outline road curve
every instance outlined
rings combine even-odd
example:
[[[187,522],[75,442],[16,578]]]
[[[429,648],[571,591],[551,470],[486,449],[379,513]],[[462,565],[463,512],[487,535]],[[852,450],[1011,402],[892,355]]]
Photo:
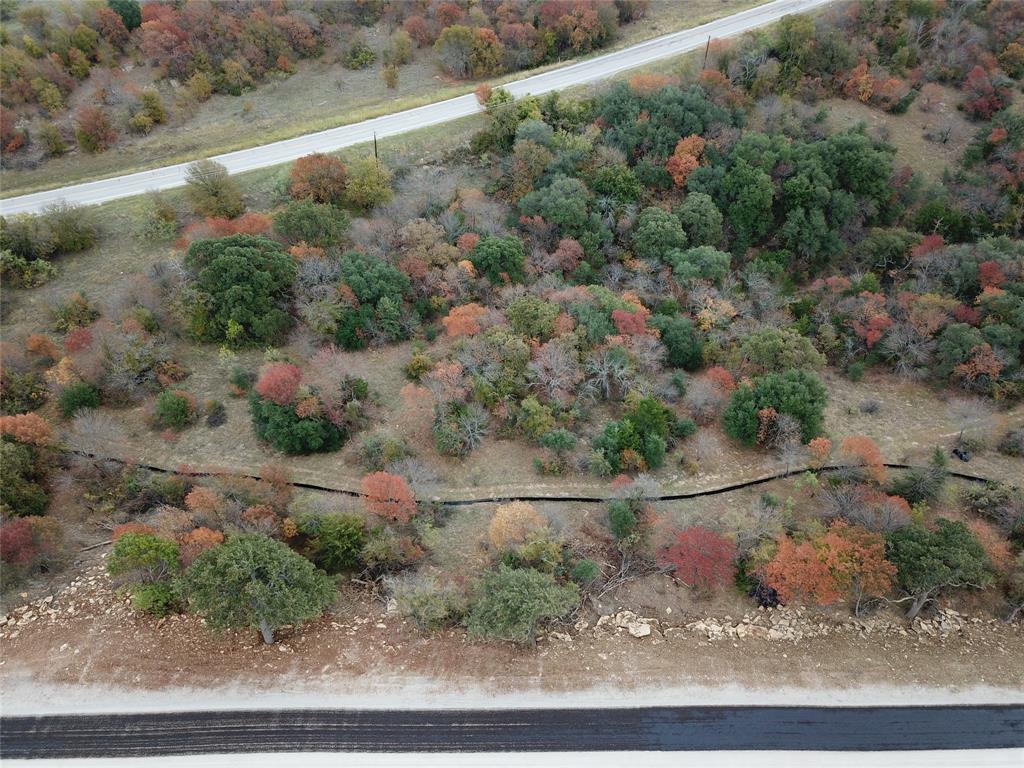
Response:
[[[172,712],[167,713],[14,717],[0,719],[0,755],[1,759],[52,758],[113,758],[222,753],[291,752],[535,752],[783,750],[874,751],[974,749],[1011,749],[1024,747],[1024,705],[983,706],[803,707],[709,706],[602,709],[386,710],[311,710]]]
[[[786,15],[804,11],[826,4],[832,0],[776,0],[694,28],[655,38],[630,47],[504,85],[514,96],[535,95],[600,81],[621,72],[704,46],[709,38],[729,37],[773,22]],[[213,157],[233,174],[289,162],[312,152],[328,152],[373,140],[373,136],[387,137],[446,122],[476,113],[481,109],[473,94],[462,96],[343,126]],[[37,213],[47,206],[61,201],[82,205],[97,204],[154,190],[163,190],[184,185],[188,162],[0,200],[0,214]]]

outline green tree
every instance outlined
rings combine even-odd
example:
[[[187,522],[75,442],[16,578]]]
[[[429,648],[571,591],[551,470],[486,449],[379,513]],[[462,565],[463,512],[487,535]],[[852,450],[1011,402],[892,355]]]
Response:
[[[760,423],[758,412],[766,408],[772,408],[778,413],[791,414],[800,424],[804,443],[820,433],[824,409],[828,399],[827,389],[816,375],[805,370],[791,369],[780,373],[771,373],[755,380],[753,386],[744,385],[735,390],[722,416],[723,427],[727,435],[748,445],[756,443]]]
[[[632,236],[633,250],[636,256],[647,259],[664,260],[671,251],[684,248],[688,242],[679,219],[663,209],[655,207],[648,207],[643,210],[639,216]]]
[[[700,192],[690,192],[679,208],[677,213],[690,242],[695,246],[716,246],[722,239],[723,217],[710,195]]]
[[[896,567],[899,586],[913,599],[907,614],[907,619],[913,619],[927,603],[934,599],[943,589],[965,587],[982,588],[993,582],[986,551],[963,522],[938,518],[933,531],[916,523],[894,531],[888,535],[886,556]]]
[[[100,392],[93,384],[86,382],[75,382],[63,389],[58,398],[58,404],[62,414],[65,418],[69,418],[81,410],[95,408],[100,405]]]
[[[730,202],[728,206],[728,220],[736,238],[735,251],[741,251],[754,244],[771,230],[774,222],[772,207],[774,196],[774,189],[771,178],[766,172],[753,166],[741,157],[726,173],[723,182],[723,191]]]
[[[619,202],[628,203],[639,201],[645,191],[633,170],[624,164],[613,164],[611,165],[604,165],[595,170],[592,182],[592,187],[597,195],[611,198]]]
[[[274,216],[274,231],[291,244],[302,242],[319,247],[328,247],[339,244],[349,229],[350,223],[348,214],[330,205],[317,203],[309,200],[291,201]]]
[[[533,295],[527,295],[517,299],[508,306],[506,313],[510,326],[516,333],[532,338],[544,341],[549,339],[554,329],[554,323],[561,310],[559,306]]]
[[[263,237],[248,235],[234,235],[216,239],[199,240],[191,244],[185,258],[185,266],[194,272],[197,298],[192,317],[192,330],[202,340],[228,343],[236,346],[269,344],[292,325],[292,317],[284,308],[289,297],[296,270],[295,262],[279,243]]]
[[[582,232],[590,222],[589,208],[591,196],[585,185],[578,179],[559,174],[551,183],[524,196],[519,204],[519,211],[526,216],[541,216],[547,223],[558,227],[562,236],[573,236]]]
[[[522,241],[514,236],[501,237],[485,236],[476,245],[469,256],[478,273],[487,277],[495,285],[503,283],[503,276],[514,282],[521,281],[524,277],[525,250]]]
[[[245,208],[240,189],[237,184],[230,176],[224,166],[212,160],[204,159],[190,165],[186,173],[186,196],[195,211],[203,216],[234,218],[244,212]]]
[[[699,246],[683,250],[672,250],[665,255],[665,260],[671,264],[674,279],[681,285],[685,286],[691,284],[696,279],[706,280],[717,284],[728,275],[731,264],[731,255],[710,246]]]
[[[410,282],[407,276],[380,258],[358,251],[347,251],[340,260],[340,274],[342,282],[351,289],[361,304],[376,306],[381,299],[387,297],[401,303],[404,294],[410,289]]]
[[[389,201],[392,196],[390,171],[374,158],[364,158],[353,163],[349,168],[349,175],[345,193],[345,199],[348,204],[360,211],[368,211]]]
[[[448,74],[460,79],[469,77],[472,71],[471,57],[473,53],[476,37],[472,28],[462,25],[455,24],[445,28],[434,44],[434,48],[442,67]]]
[[[259,630],[265,643],[273,643],[275,629],[288,624],[297,624],[319,617],[335,599],[336,591],[331,579],[307,560],[282,543],[258,534],[231,535],[224,544],[203,552],[185,573],[182,582],[182,591],[192,608],[215,629],[252,627]]]
[[[572,612],[580,603],[579,588],[574,584],[560,585],[552,575],[529,569],[513,569],[501,564],[498,570],[485,574],[466,621],[470,636],[518,642],[534,642],[538,621],[547,618],[558,618]]]
[[[250,409],[256,436],[276,449],[288,454],[306,454],[318,452],[329,452],[339,449],[348,437],[348,431],[322,416],[299,417],[292,404],[283,406],[262,398],[254,393],[250,395]]]
[[[37,449],[32,446],[0,438],[0,512],[5,516],[37,516],[45,513],[49,498],[42,484],[45,479],[45,469],[42,458]]]
[[[739,353],[741,358],[740,365],[746,373],[754,376],[772,372],[779,372],[789,369],[812,369],[819,368],[825,364],[825,357],[816,350],[810,340],[792,328],[765,328],[752,333],[741,341]]]
[[[688,371],[694,371],[700,368],[703,362],[703,344],[699,333],[690,318],[681,316],[656,315],[651,318],[651,325],[661,332],[661,340],[667,351],[667,360],[671,366],[684,369]]]
[[[119,15],[127,30],[130,32],[142,25],[142,18],[141,7],[138,0],[107,0],[107,4],[113,11]]]

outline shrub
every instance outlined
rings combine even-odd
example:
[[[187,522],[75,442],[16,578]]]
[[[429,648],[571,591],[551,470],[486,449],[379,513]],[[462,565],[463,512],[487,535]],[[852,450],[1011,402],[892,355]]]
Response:
[[[408,522],[416,514],[416,502],[405,480],[400,476],[381,471],[365,475],[362,481],[362,490],[365,505],[370,512],[393,522]]]
[[[456,622],[465,611],[464,598],[449,585],[440,585],[433,578],[416,576],[408,578],[395,578],[389,581],[388,585],[395,599],[399,613],[405,617],[410,618],[422,630],[433,631]]]
[[[493,549],[498,552],[503,552],[544,532],[547,528],[547,521],[531,504],[521,501],[515,501],[498,506],[490,522],[488,529],[488,538]]]
[[[307,560],[294,552],[286,545],[258,534],[232,535],[223,545],[203,552],[186,572],[182,581],[183,592],[192,608],[214,629],[251,627],[259,630],[265,643],[273,643],[275,630],[287,624],[297,624],[320,616],[335,598],[336,592],[331,579]]]
[[[42,221],[48,229],[56,253],[77,253],[93,247],[97,241],[98,233],[91,214],[81,207],[62,202],[47,207],[41,215]]]
[[[21,443],[32,446],[46,446],[52,442],[53,432],[52,428],[46,420],[34,413],[27,413],[0,417],[0,436],[7,436]]]
[[[673,574],[676,579],[689,586],[706,592],[732,582],[735,572],[736,544],[718,533],[702,526],[693,526],[677,533],[672,543],[662,551],[661,560],[673,567]]]
[[[293,405],[282,406],[253,394],[250,397],[250,409],[256,434],[262,440],[268,443],[277,450],[290,454],[303,454],[334,451],[341,447],[349,435],[347,430],[320,416],[299,417]]]
[[[578,587],[574,584],[559,585],[552,576],[533,570],[512,569],[503,565],[497,570],[485,574],[476,598],[472,604],[466,621],[470,636],[520,642],[533,642],[538,622],[546,618],[560,618],[578,607],[580,600]]]
[[[344,199],[348,176],[348,169],[341,160],[330,155],[315,153],[299,158],[293,165],[289,175],[290,183],[289,192],[294,199],[303,200],[310,200],[316,203],[339,205]]]
[[[156,583],[144,585],[134,590],[132,594],[133,607],[137,610],[158,617],[165,616],[175,611],[179,604],[179,596],[173,585],[169,583]]]
[[[90,325],[99,317],[100,313],[94,304],[82,293],[76,291],[68,296],[65,302],[60,305],[54,312],[54,326],[56,330],[64,332],[79,328],[83,328]]]
[[[357,569],[361,563],[361,555],[367,541],[364,523],[358,516],[341,514],[306,515],[298,521],[298,529],[304,535],[310,537],[309,551],[314,563],[329,573],[339,573]]]
[[[223,165],[211,160],[201,160],[189,166],[186,175],[186,196],[196,213],[206,216],[234,218],[244,212],[245,208],[240,190],[236,182],[231,178]]]
[[[31,525],[28,518],[20,517],[0,522],[0,559],[7,567],[29,567],[35,560],[38,554],[33,538]]]
[[[787,413],[800,423],[803,442],[809,441],[820,432],[824,408],[828,399],[827,391],[817,376],[806,371],[793,369],[780,373],[771,373],[757,379],[752,386],[744,385],[734,391],[728,405],[722,415],[723,426],[729,437],[753,446],[757,440],[760,423],[757,412],[770,407],[777,413]]]
[[[302,373],[298,367],[289,363],[277,362],[269,364],[263,368],[254,388],[255,392],[261,397],[282,406],[288,405],[294,402],[296,393],[302,380]]]
[[[180,554],[182,565],[187,568],[199,555],[208,550],[223,543],[224,537],[223,532],[204,527],[197,527],[180,538]]]
[[[570,575],[571,579],[578,584],[585,586],[592,584],[601,577],[601,571],[599,566],[594,560],[588,559],[582,559],[574,565]]]
[[[290,243],[304,242],[315,247],[329,247],[340,243],[348,230],[350,224],[347,214],[331,205],[316,203],[309,200],[291,201],[274,216],[274,229],[276,233]]]
[[[102,153],[112,146],[117,139],[118,135],[104,110],[96,106],[84,106],[77,111],[75,121],[75,136],[80,146],[88,153]]]
[[[194,421],[197,415],[195,399],[189,394],[178,390],[165,390],[156,397],[154,409],[155,419],[160,426],[173,429],[181,429]]]
[[[997,446],[997,451],[1005,456],[1018,457],[1024,456],[1024,428],[1016,428],[1009,430],[1002,435]]]
[[[70,418],[80,410],[99,407],[101,401],[99,391],[93,384],[86,382],[76,382],[65,388],[58,397],[58,404],[62,415],[66,418]]]
[[[129,585],[144,585],[167,581],[180,571],[180,550],[175,542],[152,535],[137,533],[128,533],[115,540],[111,554],[107,561],[107,570],[110,575]]]
[[[354,70],[360,70],[368,67],[376,60],[376,54],[369,46],[363,38],[357,37],[350,45],[345,55],[344,61],[344,65],[347,69]]]
[[[363,440],[360,449],[360,457],[365,467],[371,471],[381,471],[394,462],[408,458],[414,454],[404,438],[383,434],[369,435]]]
[[[348,204],[360,211],[368,211],[387,202],[392,196],[390,171],[372,157],[356,161],[351,167],[345,195],[345,199]]]

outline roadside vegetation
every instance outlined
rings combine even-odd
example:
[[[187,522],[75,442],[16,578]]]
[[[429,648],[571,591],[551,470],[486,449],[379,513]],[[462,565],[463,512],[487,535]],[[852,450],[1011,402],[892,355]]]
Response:
[[[701,22],[745,7],[742,1],[701,0],[678,9],[667,3],[627,2],[469,4],[464,2],[289,3],[189,4],[126,1],[109,5],[78,3],[66,13],[42,2],[4,2],[4,13],[3,134],[0,157],[7,172],[6,194],[189,160],[314,131],[469,92],[476,81],[510,79],[518,72],[542,68]]]
[[[5,455],[3,558],[8,574],[30,577],[55,566],[62,554],[58,500],[80,494],[115,541],[107,567],[143,612],[195,611],[213,627],[253,627],[269,643],[277,630],[329,611],[338,584],[356,575],[426,631],[461,624],[472,637],[530,643],[545,622],[572,621],[600,596],[647,575],[669,573],[701,596],[734,589],[762,606],[797,603],[871,612],[898,606],[911,619],[940,601],[965,600],[1014,618],[1024,603],[1024,493],[1010,483],[954,484],[950,464],[988,453],[1018,482],[1024,449],[1019,404],[1024,394],[1024,258],[1021,187],[1024,120],[1014,106],[1024,72],[1024,13],[1013,3],[961,6],[852,3],[711,46],[705,70],[635,75],[588,98],[513,99],[499,88],[478,91],[487,111],[480,131],[441,168],[412,163],[391,166],[373,157],[311,155],[278,174],[258,197],[210,161],[194,165],[184,196],[151,196],[136,225],[157,256],[110,294],[70,293],[29,331],[5,340],[0,427]],[[830,131],[823,100],[851,98],[881,114],[933,110],[934,85],[952,94],[974,133],[953,170],[925,181],[892,144],[863,126]],[[933,432],[913,463],[885,454],[878,439],[842,428],[834,397],[867,378],[907,386],[910,400],[946,403],[960,434]],[[76,252],[103,248],[103,234],[87,217],[65,209],[2,221],[4,279],[22,283],[19,299],[45,289]],[[482,456],[523,488],[598,484],[607,500],[583,522],[513,499],[467,519],[437,491]],[[724,453],[726,478],[744,462],[793,472],[779,489],[715,514],[663,514],[658,482],[701,468]],[[206,445],[181,471],[151,472],[112,452],[129,427],[150,443]],[[356,503],[297,493],[290,480],[307,456],[325,473],[357,473]],[[239,443],[256,445],[269,459],[255,480],[217,468]],[[866,399],[845,408],[870,416],[881,404]]]

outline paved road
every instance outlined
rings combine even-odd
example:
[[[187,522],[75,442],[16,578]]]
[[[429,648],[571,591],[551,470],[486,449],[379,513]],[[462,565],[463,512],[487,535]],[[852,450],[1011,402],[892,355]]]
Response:
[[[870,751],[974,749],[1012,749],[1024,747],[1024,705],[985,706],[893,707],[664,707],[620,709],[425,710],[313,710],[196,712],[16,717],[0,719],[0,759],[33,758],[133,757],[221,753],[288,752],[453,752],[793,750]]]
[[[832,0],[775,0],[766,4],[690,29],[652,39],[627,48],[517,81],[504,86],[515,96],[536,95],[603,80],[618,73],[704,46],[709,38],[729,37],[775,21],[788,14],[805,11]],[[333,151],[372,140],[373,136],[386,137],[442,123],[473,114],[481,110],[474,95],[467,95],[319,132],[213,157],[234,174],[292,161],[309,153]],[[169,189],[183,185],[188,162],[161,168],[0,200],[0,212],[6,215],[18,213],[37,213],[47,206],[62,200],[76,204],[96,204],[155,190]]]

